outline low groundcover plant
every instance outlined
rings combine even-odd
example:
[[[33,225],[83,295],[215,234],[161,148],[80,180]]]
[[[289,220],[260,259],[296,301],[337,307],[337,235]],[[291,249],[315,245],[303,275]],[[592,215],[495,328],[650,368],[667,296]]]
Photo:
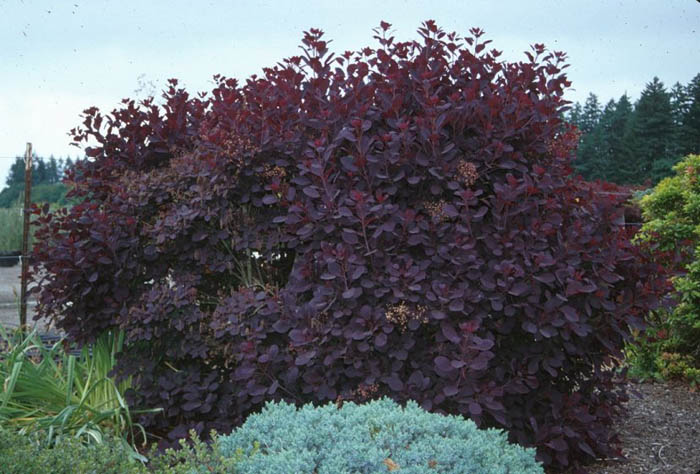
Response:
[[[106,435],[101,443],[88,445],[78,438],[66,437],[55,440],[52,446],[46,446],[45,440],[37,434],[22,434],[0,427],[0,471],[4,474],[146,474],[147,470],[141,463],[131,458],[131,451],[119,440]]]
[[[65,437],[58,439],[49,447],[37,433],[29,434],[22,434],[0,427],[0,473],[5,474],[194,474],[232,474],[237,472],[235,466],[243,456],[242,451],[222,457],[216,435],[212,434],[213,441],[207,444],[201,441],[193,431],[188,441],[182,440],[178,450],[169,449],[160,453],[154,448],[148,453],[148,459],[135,460],[129,448],[118,438],[109,435],[103,436],[103,442],[88,444],[75,437]]]
[[[542,467],[535,459],[535,451],[508,443],[506,434],[498,429],[479,430],[473,422],[458,416],[446,416],[428,413],[412,401],[403,408],[388,398],[362,404],[344,403],[340,408],[333,402],[317,408],[309,404],[299,408],[283,402],[267,404],[259,414],[251,415],[243,425],[230,434],[219,439],[221,454],[237,455],[240,460],[235,472],[254,474],[303,473],[332,474],[398,472],[408,474],[440,473],[451,474],[501,474],[505,473],[530,474],[544,473]]]

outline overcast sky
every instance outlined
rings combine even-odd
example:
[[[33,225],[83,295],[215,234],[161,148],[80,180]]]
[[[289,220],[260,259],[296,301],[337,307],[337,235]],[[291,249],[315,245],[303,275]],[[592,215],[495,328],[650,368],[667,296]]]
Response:
[[[149,90],[158,92],[167,78],[176,77],[191,91],[210,90],[214,73],[242,79],[297,52],[302,32],[311,27],[324,29],[334,51],[355,50],[372,43],[371,31],[382,19],[392,24],[398,40],[416,39],[415,31],[423,20],[434,19],[444,29],[466,34],[471,26],[481,27],[507,60],[519,60],[532,43],[544,43],[550,49],[565,51],[569,55],[570,100],[583,101],[590,91],[597,93],[603,102],[627,92],[635,101],[646,83],[656,74],[668,87],[677,81],[685,84],[700,71],[700,2],[696,0],[579,1],[447,0],[396,1],[392,0],[296,1],[269,0],[233,1],[124,0],[120,1],[74,0],[0,0],[0,187],[4,184],[11,157],[23,154],[27,140],[32,142],[38,155],[77,156],[80,150],[69,146],[68,130],[80,123],[80,112],[92,104],[109,111],[124,97],[144,97]]]

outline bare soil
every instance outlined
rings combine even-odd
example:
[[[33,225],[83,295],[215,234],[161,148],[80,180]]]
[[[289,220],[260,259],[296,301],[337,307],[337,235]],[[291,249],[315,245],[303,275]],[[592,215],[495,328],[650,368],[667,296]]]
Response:
[[[588,467],[588,474],[700,474],[700,392],[680,383],[629,383],[631,393],[630,400],[627,404],[628,414],[616,424],[615,428],[620,435],[623,451],[627,459],[613,459],[601,461]],[[638,392],[641,397],[635,396],[633,392]]]

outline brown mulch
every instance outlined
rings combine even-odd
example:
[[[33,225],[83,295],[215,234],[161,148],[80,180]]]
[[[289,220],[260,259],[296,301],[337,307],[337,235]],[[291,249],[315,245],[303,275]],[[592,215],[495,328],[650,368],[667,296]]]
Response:
[[[668,383],[652,383],[630,384],[630,400],[627,404],[628,412],[626,417],[618,422],[614,427],[620,435],[626,460],[606,460],[587,467],[590,474],[700,474],[700,391],[693,391],[686,385],[670,382]],[[635,396],[634,391],[641,392],[642,398]]]

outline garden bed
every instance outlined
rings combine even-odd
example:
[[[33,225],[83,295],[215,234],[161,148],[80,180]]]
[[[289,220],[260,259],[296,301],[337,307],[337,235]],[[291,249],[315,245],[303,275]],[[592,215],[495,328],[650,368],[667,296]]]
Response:
[[[653,383],[635,383],[629,382],[630,401],[625,405],[628,411],[625,417],[617,421],[614,428],[620,435],[626,459],[608,459],[588,466],[587,471],[591,474],[667,474],[696,474],[700,473],[700,394],[698,390],[677,382]],[[56,342],[57,335],[42,335],[41,340],[47,347]],[[0,354],[6,349],[0,337]]]

